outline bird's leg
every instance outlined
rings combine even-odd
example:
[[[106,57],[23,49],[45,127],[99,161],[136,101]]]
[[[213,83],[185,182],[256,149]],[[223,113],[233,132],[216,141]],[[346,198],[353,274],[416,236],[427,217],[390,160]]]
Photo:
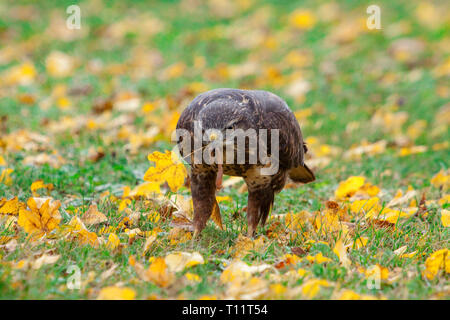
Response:
[[[191,177],[191,189],[194,211],[194,238],[198,236],[205,227],[208,220],[212,213],[214,207],[215,201],[215,195],[216,185],[215,187],[216,174],[214,171],[210,171],[198,173],[193,170]]]
[[[248,198],[247,213],[248,230],[247,235],[252,238],[255,234],[256,229],[259,222],[264,225],[272,207],[274,198],[274,191],[270,188],[265,189],[255,190],[249,190]]]

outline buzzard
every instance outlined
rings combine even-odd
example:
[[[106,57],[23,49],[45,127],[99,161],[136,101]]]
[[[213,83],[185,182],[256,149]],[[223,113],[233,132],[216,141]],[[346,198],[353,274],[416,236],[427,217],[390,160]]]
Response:
[[[307,151],[298,122],[284,100],[270,92],[259,90],[244,90],[224,88],[209,91],[198,95],[182,113],[177,124],[177,142],[182,156],[191,165],[190,184],[194,209],[194,236],[198,235],[204,228],[213,211],[219,209],[214,195],[216,190],[221,188],[222,175],[242,176],[248,187],[248,201],[247,210],[248,236],[254,236],[258,223],[265,224],[274,201],[274,194],[282,191],[288,176],[294,181],[306,183],[316,180],[314,175],[304,162],[304,156]],[[266,148],[265,159],[258,158],[255,162],[249,159],[260,151],[254,149],[255,145],[250,143],[250,135],[244,137],[244,144],[238,143],[239,137],[238,133],[256,132],[256,149]],[[221,143],[222,149],[213,149],[209,152],[210,158],[204,156],[204,151],[214,143]],[[245,156],[244,162],[238,158],[240,150]],[[200,150],[200,161],[194,157],[195,152]],[[267,174],[261,169],[276,168]],[[202,138],[200,144],[195,143],[196,136]],[[188,135],[178,135],[180,131]],[[266,140],[260,139],[265,134]],[[231,149],[225,148],[232,144]],[[211,138],[203,140],[205,136]],[[229,150],[233,151],[230,157]]]

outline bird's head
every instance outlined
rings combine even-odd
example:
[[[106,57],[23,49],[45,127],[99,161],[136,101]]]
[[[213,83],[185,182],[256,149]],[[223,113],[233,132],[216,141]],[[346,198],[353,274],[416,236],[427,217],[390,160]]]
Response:
[[[235,137],[239,136],[239,133],[255,126],[255,121],[252,121],[252,116],[248,110],[248,109],[232,100],[228,99],[220,99],[212,102],[202,108],[198,118],[201,124],[203,135],[203,145],[204,147],[208,146],[208,150],[213,150],[211,154],[212,157],[216,157],[216,151],[220,150],[224,160],[228,149],[231,145],[235,150],[240,147],[236,144]]]

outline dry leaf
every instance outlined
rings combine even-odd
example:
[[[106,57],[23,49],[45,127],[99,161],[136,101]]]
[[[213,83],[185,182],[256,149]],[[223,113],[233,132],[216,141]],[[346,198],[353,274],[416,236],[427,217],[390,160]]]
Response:
[[[97,300],[134,300],[136,295],[136,292],[132,289],[124,287],[112,286],[108,286],[110,287],[103,288],[100,292],[97,298]]]
[[[198,264],[204,264],[204,260],[200,253],[196,252],[191,253],[187,252],[177,252],[169,254],[165,258],[165,262],[170,272],[178,272],[190,267],[194,266]]]
[[[175,192],[183,185],[185,177],[187,176],[187,171],[185,167],[176,156],[173,152],[167,150],[164,154],[160,152],[156,151],[148,156],[148,160],[155,162],[155,166],[148,169],[144,176],[144,180],[147,181],[161,183],[166,181],[173,192]]]
[[[81,218],[82,222],[87,226],[99,224],[107,221],[108,220],[106,216],[102,213],[98,211],[97,205],[94,204],[89,206],[88,210],[85,212]]]

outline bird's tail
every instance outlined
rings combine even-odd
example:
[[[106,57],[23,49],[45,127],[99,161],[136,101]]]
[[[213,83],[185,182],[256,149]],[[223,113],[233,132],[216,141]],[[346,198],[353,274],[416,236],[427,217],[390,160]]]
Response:
[[[302,164],[304,165],[300,165],[297,167],[290,169],[288,173],[290,178],[295,182],[299,182],[306,183],[311,182],[315,180],[315,176],[313,172],[308,168],[306,164]]]

